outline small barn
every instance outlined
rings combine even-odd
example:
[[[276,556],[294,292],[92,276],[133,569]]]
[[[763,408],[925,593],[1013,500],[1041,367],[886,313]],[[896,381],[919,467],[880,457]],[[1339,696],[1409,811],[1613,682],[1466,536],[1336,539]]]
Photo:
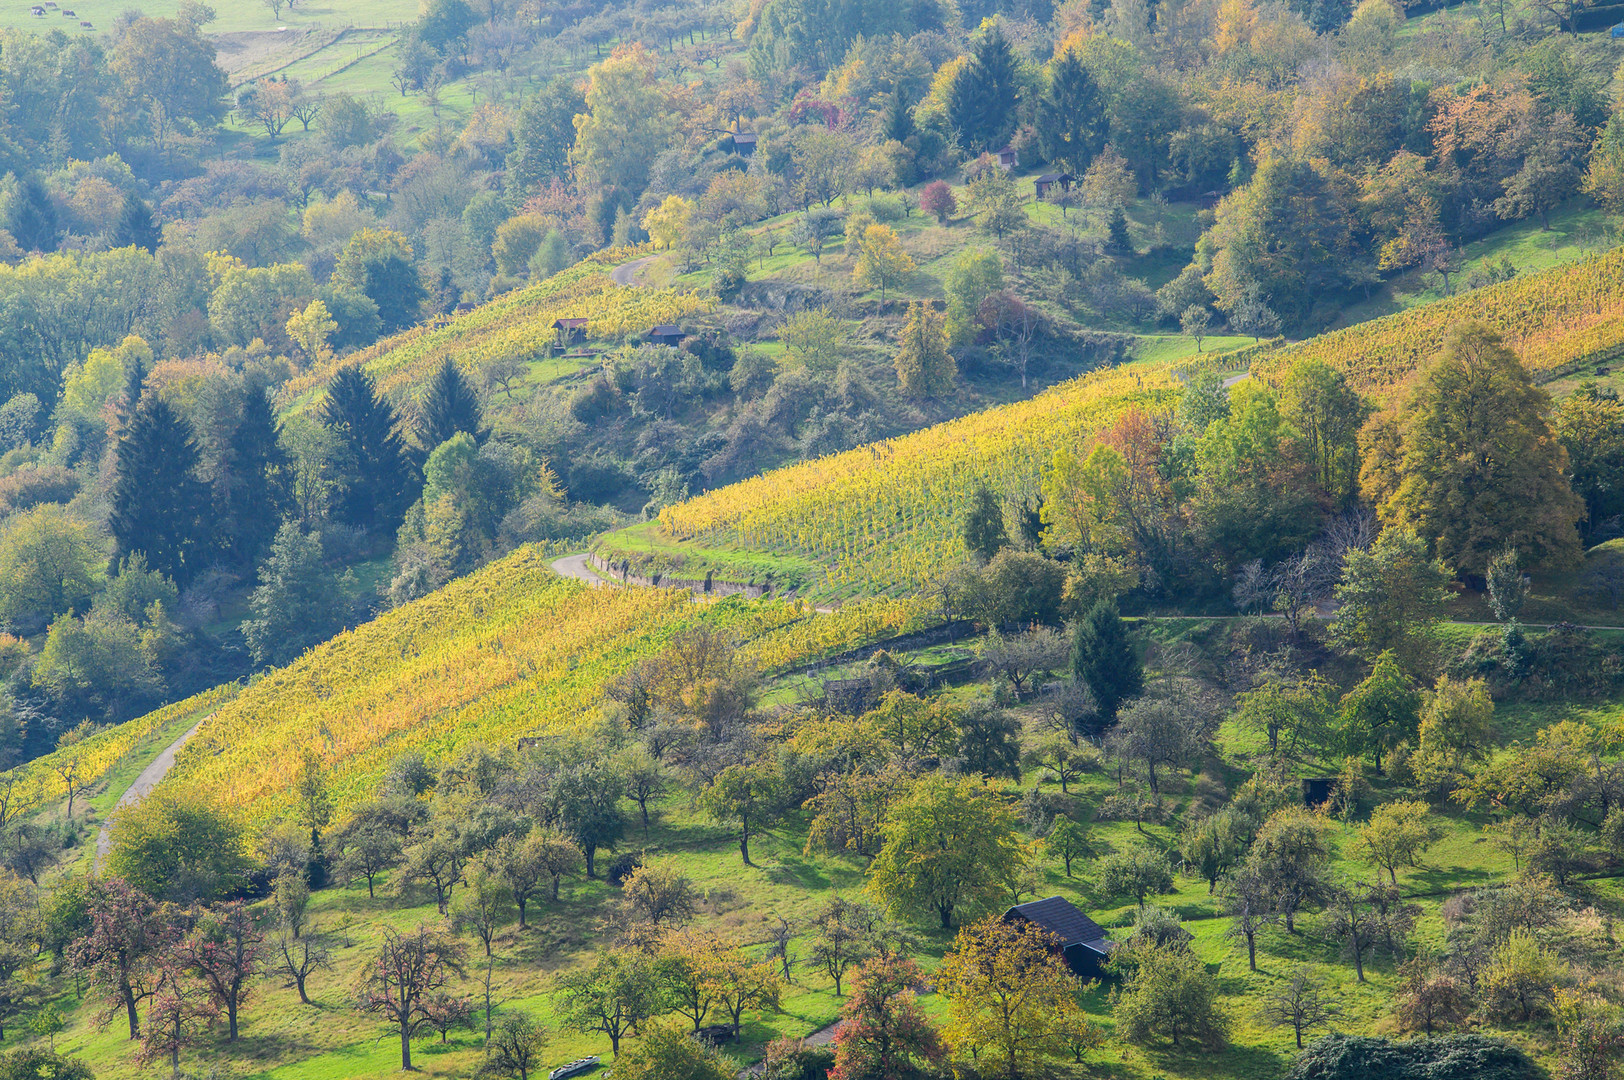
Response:
[[[1055,935],[1061,942],[1060,953],[1073,973],[1083,979],[1100,979],[1107,975],[1104,964],[1120,944],[1110,939],[1099,925],[1063,897],[1052,896],[1009,908],[1002,916],[1005,922],[1024,921],[1040,927]]]
[[[653,344],[680,347],[683,341],[687,335],[675,324],[663,324],[652,327],[649,333],[649,341]]]
[[[559,318],[553,324],[557,345],[564,346],[585,343],[587,334],[587,318]]]
[[[732,151],[742,157],[748,158],[753,156],[757,143],[757,135],[752,132],[733,132],[729,135]]]
[[[1011,145],[1006,145],[995,152],[995,156],[1001,168],[1008,173],[1018,165],[1018,156],[1016,151]]]
[[[1311,809],[1316,809],[1330,801],[1336,793],[1339,786],[1339,777],[1303,777],[1301,782],[1304,807]]]
[[[1035,194],[1038,199],[1044,199],[1053,187],[1058,186],[1062,192],[1069,192],[1072,185],[1075,181],[1075,175],[1068,173],[1046,173],[1038,177],[1035,182]]]

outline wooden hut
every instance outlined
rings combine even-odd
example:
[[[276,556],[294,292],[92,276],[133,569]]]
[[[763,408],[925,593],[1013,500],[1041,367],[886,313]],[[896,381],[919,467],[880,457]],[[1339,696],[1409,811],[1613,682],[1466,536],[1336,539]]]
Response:
[[[1003,914],[1005,922],[1025,921],[1052,933],[1060,942],[1060,954],[1074,974],[1086,979],[1098,979],[1106,976],[1105,962],[1121,944],[1109,938],[1103,928],[1062,896],[1051,897],[1013,906]]]

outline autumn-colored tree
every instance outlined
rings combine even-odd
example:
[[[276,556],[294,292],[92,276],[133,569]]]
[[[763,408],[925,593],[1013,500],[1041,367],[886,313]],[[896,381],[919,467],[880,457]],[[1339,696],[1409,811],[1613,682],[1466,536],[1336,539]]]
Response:
[[[853,273],[856,281],[871,288],[880,288],[882,305],[887,288],[902,284],[916,269],[913,259],[903,248],[894,230],[883,224],[870,224],[864,230],[861,248]]]
[[[1396,869],[1400,866],[1416,866],[1426,850],[1436,842],[1441,832],[1430,819],[1430,811],[1425,803],[1413,800],[1402,800],[1381,805],[1372,814],[1368,823],[1360,829],[1355,838],[1354,854],[1366,863],[1388,872],[1392,882],[1396,885]]]
[[[870,867],[868,889],[896,913],[932,912],[943,929],[952,928],[955,916],[966,909],[991,904],[1001,896],[1001,882],[1020,857],[1013,818],[1007,807],[983,783],[967,778],[953,780],[927,773],[894,805],[885,822],[886,843]]]
[[[923,975],[912,960],[900,957],[872,959],[859,970],[834,1037],[836,1059],[829,1080],[916,1080],[929,1074],[928,1070],[942,1061],[946,1053],[935,1030],[916,1002],[916,988],[923,983]]]
[[[909,317],[900,337],[895,365],[902,391],[910,396],[928,398],[941,396],[953,390],[958,366],[949,351],[944,319],[926,304],[910,304]]]
[[[164,972],[162,960],[173,946],[174,926],[166,910],[150,897],[121,878],[95,879],[88,888],[86,915],[90,924],[87,932],[70,946],[67,957],[76,970],[87,972],[92,992],[101,997],[104,1007],[98,1018],[104,1025],[121,1011],[127,1015],[129,1039],[140,1037],[138,1005],[158,991]]]
[[[589,69],[584,112],[575,115],[576,141],[572,156],[580,172],[583,186],[606,191],[623,190],[633,199],[646,187],[649,169],[657,154],[668,146],[680,126],[674,122],[672,105],[657,78],[656,58],[640,45],[624,48]]]
[[[1076,981],[1060,956],[1059,941],[1050,932],[1023,920],[1007,921],[996,915],[961,929],[952,949],[945,955],[936,975],[936,987],[948,1001],[951,1018],[943,1033],[950,1045],[960,1053],[968,1051],[979,1061],[984,1054],[1006,1076],[1014,1079],[1029,1071],[1039,1060],[1066,1052],[1081,1011],[1076,998]]]
[[[1551,400],[1497,333],[1478,323],[1462,323],[1452,330],[1439,356],[1421,372],[1398,419],[1401,455],[1394,465],[1394,488],[1377,508],[1384,522],[1413,529],[1433,544],[1436,554],[1458,572],[1481,577],[1494,554],[1513,546],[1535,566],[1556,571],[1576,564],[1580,553],[1576,524],[1584,509],[1566,481],[1567,455],[1546,419]]]
[[[235,1041],[238,1035],[238,1015],[240,1007],[250,996],[250,981],[260,974],[264,938],[245,902],[239,900],[227,902],[201,914],[178,954],[182,963],[197,975],[215,1008],[224,1010],[227,1021],[227,1042]]]
[[[957,201],[950,186],[945,181],[935,180],[925,186],[920,195],[920,210],[935,216],[939,224],[944,224],[958,209]]]
[[[446,990],[453,975],[462,975],[464,950],[460,943],[427,925],[406,934],[386,926],[378,954],[363,972],[357,998],[357,1008],[363,1012],[377,1015],[398,1030],[403,1071],[411,1071],[411,1039],[434,1019],[430,1004],[435,995]]]

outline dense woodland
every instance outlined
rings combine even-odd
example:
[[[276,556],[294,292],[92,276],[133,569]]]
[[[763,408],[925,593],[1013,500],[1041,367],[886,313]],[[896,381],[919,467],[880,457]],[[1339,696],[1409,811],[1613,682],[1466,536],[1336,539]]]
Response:
[[[529,1077],[590,1051],[625,1078],[725,1078],[758,1061],[769,1080],[1076,1076],[1606,1080],[1624,1060],[1618,873],[1624,862],[1624,650],[1614,629],[1624,584],[1624,412],[1603,346],[1534,372],[1501,330],[1463,318],[1405,378],[1382,384],[1282,343],[1519,277],[1511,246],[1554,264],[1614,239],[1624,204],[1624,129],[1607,6],[1540,0],[1436,4],[1145,0],[557,4],[520,0],[430,0],[389,38],[390,87],[224,70],[215,11],[190,0],[97,29],[0,30],[0,760],[0,1041],[0,1078],[157,1075]],[[512,584],[536,554],[674,544],[673,516],[693,495],[1069,385],[1086,398],[1092,372],[1135,381],[1020,485],[976,481],[968,506],[946,505],[962,475],[918,493],[951,528],[921,589],[846,600],[833,615],[771,601],[661,599]],[[1076,980],[1046,930],[998,918],[1009,905],[1053,894],[1077,903],[1120,942],[1103,980]],[[102,859],[93,834],[144,762],[199,723],[174,777],[117,815]],[[817,579],[782,551],[745,551],[755,563],[817,595]],[[460,711],[465,680],[501,706],[424,735]],[[218,779],[231,768],[277,778],[239,800]],[[681,346],[649,343],[653,324],[675,322]]]

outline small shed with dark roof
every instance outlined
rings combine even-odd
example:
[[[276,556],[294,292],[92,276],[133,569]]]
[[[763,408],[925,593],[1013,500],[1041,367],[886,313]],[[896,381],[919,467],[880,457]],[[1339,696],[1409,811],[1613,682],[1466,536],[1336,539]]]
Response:
[[[757,143],[757,135],[752,132],[731,132],[730,137],[731,145],[734,152],[743,157],[751,157],[755,151]]]
[[[687,335],[675,324],[662,324],[652,327],[649,333],[649,339],[652,344],[666,345],[679,348]]]
[[[1006,171],[1012,170],[1018,163],[1018,155],[1015,149],[1010,145],[1006,145],[995,152],[995,156],[1000,166]]]
[[[1052,186],[1058,185],[1063,192],[1069,192],[1071,186],[1075,179],[1075,175],[1068,173],[1045,173],[1035,179],[1035,196],[1040,199],[1044,198]]]
[[[559,345],[579,344],[585,342],[586,338],[587,318],[559,318],[553,324]]]
[[[1060,953],[1074,974],[1084,979],[1100,979],[1106,976],[1105,963],[1120,944],[1110,939],[1103,928],[1063,897],[1054,896],[1010,907],[1002,918],[1007,922],[1018,920],[1028,922],[1052,933],[1060,942]]]

